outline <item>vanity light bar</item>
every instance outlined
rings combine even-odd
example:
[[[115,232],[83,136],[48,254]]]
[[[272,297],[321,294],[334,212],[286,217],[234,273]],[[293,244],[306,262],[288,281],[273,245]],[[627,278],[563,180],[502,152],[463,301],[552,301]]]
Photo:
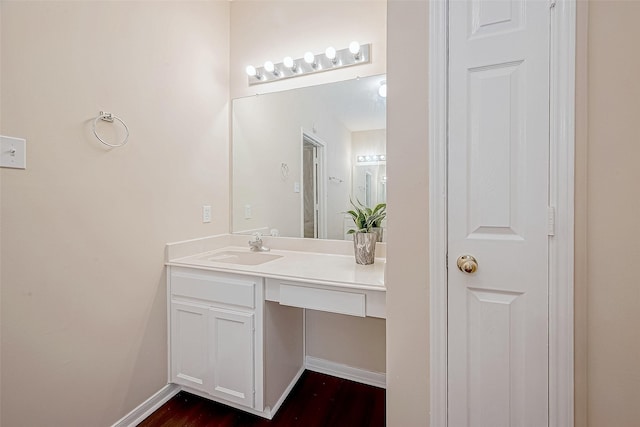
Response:
[[[260,84],[316,73],[339,69],[351,66],[370,63],[371,44],[367,44],[361,45],[357,42],[352,42],[348,48],[337,50],[332,47],[327,48],[325,52],[320,54],[314,54],[311,52],[306,52],[302,58],[294,59],[290,57],[285,57],[281,63],[275,63],[268,61],[261,67],[256,67],[249,65],[246,69],[248,76],[248,85],[255,85]]]
[[[357,156],[357,162],[374,162],[385,161],[387,160],[386,155],[382,154],[377,154],[379,155],[361,155]]]

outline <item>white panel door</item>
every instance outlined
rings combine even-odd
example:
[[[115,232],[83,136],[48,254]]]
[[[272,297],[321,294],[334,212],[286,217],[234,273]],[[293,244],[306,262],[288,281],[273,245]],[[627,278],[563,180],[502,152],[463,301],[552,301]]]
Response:
[[[450,427],[489,427],[544,426],[548,424],[548,228],[549,124],[549,2],[536,0],[454,0],[449,2],[449,56],[448,311],[448,417]],[[457,257],[470,254],[478,260],[476,273],[464,273],[457,268]]]
[[[171,365],[172,381],[177,384],[185,385],[201,391],[209,392],[208,375],[209,359],[208,324],[208,307],[192,304],[171,301]]]
[[[213,389],[212,394],[221,398],[253,408],[254,400],[254,314],[250,312],[244,312],[214,308],[210,312],[211,362],[213,369]]]

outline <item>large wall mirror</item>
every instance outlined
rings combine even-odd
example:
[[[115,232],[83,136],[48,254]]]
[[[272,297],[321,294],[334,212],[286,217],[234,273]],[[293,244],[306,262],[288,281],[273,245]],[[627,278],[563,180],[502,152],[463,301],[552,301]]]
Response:
[[[338,239],[351,238],[345,233],[352,224],[343,214],[350,206],[350,197],[370,207],[386,200],[386,76],[380,75],[274,93],[253,96],[233,100],[233,123],[232,232],[250,234],[256,232],[277,234],[281,236]]]

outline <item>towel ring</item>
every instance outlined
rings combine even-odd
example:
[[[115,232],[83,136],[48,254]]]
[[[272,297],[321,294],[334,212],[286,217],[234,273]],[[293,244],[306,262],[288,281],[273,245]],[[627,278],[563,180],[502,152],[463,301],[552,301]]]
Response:
[[[128,143],[129,134],[129,130],[127,126],[123,120],[118,117],[107,112],[100,111],[99,115],[93,120],[92,129],[94,134],[99,141],[103,144],[110,147],[119,147],[123,146]],[[116,120],[120,122],[123,126],[126,132],[124,139],[120,144],[111,144],[102,139],[98,134],[96,130],[96,125],[98,120],[101,120],[112,123]]]

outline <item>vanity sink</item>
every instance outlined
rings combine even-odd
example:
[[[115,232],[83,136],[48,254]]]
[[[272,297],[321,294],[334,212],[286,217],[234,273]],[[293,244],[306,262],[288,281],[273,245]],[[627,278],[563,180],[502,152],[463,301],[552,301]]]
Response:
[[[254,252],[234,250],[227,250],[229,251],[224,251],[206,255],[201,258],[209,261],[251,266],[263,264],[283,257],[282,256],[263,252]]]

